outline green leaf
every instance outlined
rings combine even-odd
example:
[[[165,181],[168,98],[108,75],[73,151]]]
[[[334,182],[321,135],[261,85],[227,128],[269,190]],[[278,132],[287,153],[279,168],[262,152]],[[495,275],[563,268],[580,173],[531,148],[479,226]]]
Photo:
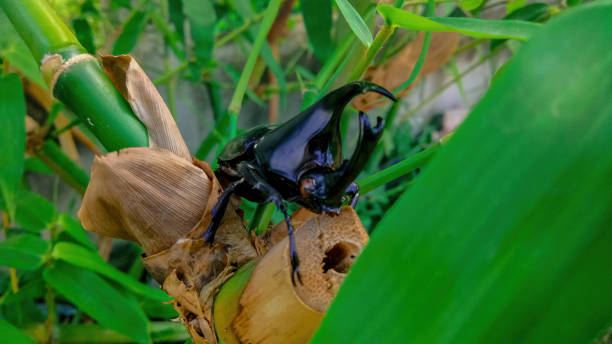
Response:
[[[522,47],[466,120],[414,183],[384,216],[331,306],[312,343],[390,343],[588,343],[611,322],[612,308],[610,263],[612,259],[612,193],[610,189],[612,170],[612,56],[608,53],[612,42],[612,5],[588,5],[570,10],[552,20]]]
[[[48,283],[71,302],[86,313],[103,326],[123,334],[140,343],[150,342],[148,331],[149,323],[144,313],[135,300],[117,291],[113,286],[93,272],[58,261],[52,267],[45,269],[43,275],[46,282]]]
[[[101,258],[98,253],[68,242],[61,242],[55,245],[52,253],[52,257],[86,269],[94,271],[118,283],[130,291],[151,299],[161,302],[169,301],[170,300],[166,293],[159,289],[152,288],[139,282],[129,275],[124,273],[108,263]]]
[[[58,225],[62,227],[62,229],[76,241],[86,247],[95,251],[95,247],[88,238],[84,228],[82,227],[80,222],[74,219],[70,216],[63,213],[59,215],[58,221]]]
[[[543,26],[539,24],[521,21],[509,20],[487,20],[471,18],[445,17],[434,17],[428,18],[424,17],[386,5],[378,5],[378,11],[389,24],[404,28],[413,30],[454,32],[458,32],[469,36],[483,38],[502,38],[522,40],[526,40]]]
[[[168,0],[168,7],[169,17],[175,29],[175,31],[179,37],[181,41],[184,41],[184,26],[185,16],[183,12],[183,7],[182,0]]]
[[[44,174],[53,174],[54,172],[37,157],[29,157],[25,159],[24,166],[25,171],[29,171]]]
[[[22,331],[18,329],[8,322],[0,318],[0,333],[2,334],[2,338],[3,342],[8,343],[31,344],[36,344],[36,342]]]
[[[15,220],[24,228],[31,231],[41,231],[54,221],[56,215],[56,211],[53,204],[38,194],[24,190],[22,190],[17,200],[17,206]]]
[[[143,11],[135,11],[124,24],[120,35],[114,43],[112,53],[115,55],[128,54],[134,47],[138,41],[138,38],[144,29],[148,19],[147,13]]]
[[[5,205],[11,218],[14,218],[16,209],[17,195],[22,177],[24,168],[24,160],[26,140],[25,135],[25,117],[26,113],[25,100],[20,79],[16,74],[10,74],[0,78],[0,147],[2,147],[2,154],[0,154],[0,195],[3,197]]]
[[[194,48],[197,61],[200,66],[204,66],[209,64],[211,59],[214,43],[214,36],[216,20],[216,13],[213,4],[210,0],[184,0],[183,4],[185,13],[189,23],[192,39],[194,43]]]
[[[476,9],[482,5],[485,0],[460,0],[460,5],[463,10],[467,11],[471,11]]]
[[[549,15],[549,5],[545,3],[533,3],[518,9],[507,15],[502,19],[507,20],[519,20],[535,22],[535,21],[539,21],[545,18]],[[489,47],[491,51],[501,44],[507,40],[499,39],[501,40],[492,40]]]
[[[333,42],[331,36],[332,22],[332,4],[330,0],[310,0],[301,2],[301,8],[304,22],[308,36],[309,41],[313,48],[315,56],[323,63],[327,59],[334,49]]]
[[[368,26],[360,15],[348,1],[349,0],[335,0],[337,6],[344,17],[348,24],[351,29],[359,39],[365,46],[369,47],[373,41],[373,38]]]
[[[94,43],[93,34],[92,30],[88,22],[85,18],[74,18],[72,21],[72,25],[74,29],[75,34],[78,40],[81,44],[87,51],[87,52],[94,55],[96,51]]]
[[[10,237],[4,241],[0,242],[0,265],[12,267],[17,269],[30,270],[34,270],[41,266],[44,254],[47,252],[48,246],[48,242],[38,236],[27,234]]]
[[[40,72],[39,65],[33,56],[25,43],[15,29],[0,6],[0,56],[7,61],[29,79],[35,82],[45,89],[48,89],[46,84]]]

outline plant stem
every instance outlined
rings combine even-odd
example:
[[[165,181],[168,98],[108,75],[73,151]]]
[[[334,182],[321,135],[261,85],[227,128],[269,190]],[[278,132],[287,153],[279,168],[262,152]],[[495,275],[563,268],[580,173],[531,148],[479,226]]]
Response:
[[[260,52],[280,7],[282,0],[271,0],[264,14],[260,28],[240,78],[235,91],[228,108],[228,112],[230,116],[229,138],[233,138],[235,136],[237,128],[237,121],[248,82]]]
[[[255,213],[252,218],[248,225],[248,230],[250,233],[253,229],[257,235],[259,235],[267,231],[269,223],[275,208],[275,205],[272,203],[258,203]]]
[[[76,190],[79,194],[83,195],[89,182],[89,177],[87,173],[64,153],[56,143],[50,140],[46,140],[42,146],[36,152],[37,156],[61,178],[68,184]]]
[[[367,49],[366,54],[362,56],[358,64],[349,77],[349,81],[358,80],[366,70],[374,60],[374,59],[384,44],[394,31],[394,27],[389,25],[384,24],[378,32],[371,46]]]
[[[402,176],[407,174],[424,165],[434,156],[441,147],[442,143],[438,142],[426,149],[409,157],[404,160],[393,165],[370,176],[363,179],[358,182],[360,193],[365,194]]]
[[[244,24],[241,26],[220,37],[217,38],[214,44],[214,48],[217,48],[223,46],[233,40],[240,35],[249,29],[251,25],[259,21],[264,17],[264,13],[259,13],[245,20]]]

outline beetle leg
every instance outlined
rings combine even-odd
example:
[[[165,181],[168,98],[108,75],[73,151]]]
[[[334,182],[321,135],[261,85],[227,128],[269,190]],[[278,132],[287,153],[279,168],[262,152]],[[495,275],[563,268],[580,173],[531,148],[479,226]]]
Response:
[[[211,211],[212,217],[209,225],[207,229],[203,235],[207,243],[212,245],[217,230],[220,224],[230,199],[231,194],[233,193],[238,186],[244,182],[244,178],[241,179],[231,184],[224,191],[219,198],[216,204]]]
[[[275,199],[274,202],[281,211],[285,217],[286,224],[287,224],[289,243],[290,254],[290,258],[292,270],[291,279],[294,286],[296,285],[295,280],[296,275],[300,284],[303,284],[299,270],[299,260],[296,248],[295,240],[294,235],[294,230],[284,202],[280,201],[280,199]]]

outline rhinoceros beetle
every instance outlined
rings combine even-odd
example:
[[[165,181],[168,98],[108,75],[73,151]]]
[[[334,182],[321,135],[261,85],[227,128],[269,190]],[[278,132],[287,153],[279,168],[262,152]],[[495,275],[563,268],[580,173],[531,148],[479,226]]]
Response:
[[[272,202],[283,212],[287,224],[292,268],[292,282],[296,274],[301,284],[298,256],[296,250],[291,222],[287,211],[286,202],[294,202],[316,213],[339,214],[342,204],[348,200],[354,208],[359,195],[358,185],[353,182],[363,168],[382,133],[383,121],[379,116],[373,128],[364,112],[359,112],[360,132],[356,148],[350,159],[343,159],[340,129],[340,119],[344,109],[355,96],[372,91],[396,101],[395,97],[388,91],[380,86],[366,81],[351,82],[331,92],[314,104],[283,124],[258,126],[229,141],[218,157],[219,166],[215,172],[218,178],[228,184],[212,211],[212,219],[204,235],[205,240],[211,245],[232,193],[254,202]]]

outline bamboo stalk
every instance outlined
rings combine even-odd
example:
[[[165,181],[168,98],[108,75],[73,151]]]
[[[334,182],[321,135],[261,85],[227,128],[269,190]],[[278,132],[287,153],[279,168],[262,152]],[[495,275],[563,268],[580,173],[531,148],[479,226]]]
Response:
[[[89,55],[47,2],[43,0],[3,0],[0,4],[39,64],[54,96],[68,106],[100,139],[106,148],[111,151],[130,146],[146,146],[148,142],[146,129],[134,115],[130,107],[114,88],[95,59]]]

